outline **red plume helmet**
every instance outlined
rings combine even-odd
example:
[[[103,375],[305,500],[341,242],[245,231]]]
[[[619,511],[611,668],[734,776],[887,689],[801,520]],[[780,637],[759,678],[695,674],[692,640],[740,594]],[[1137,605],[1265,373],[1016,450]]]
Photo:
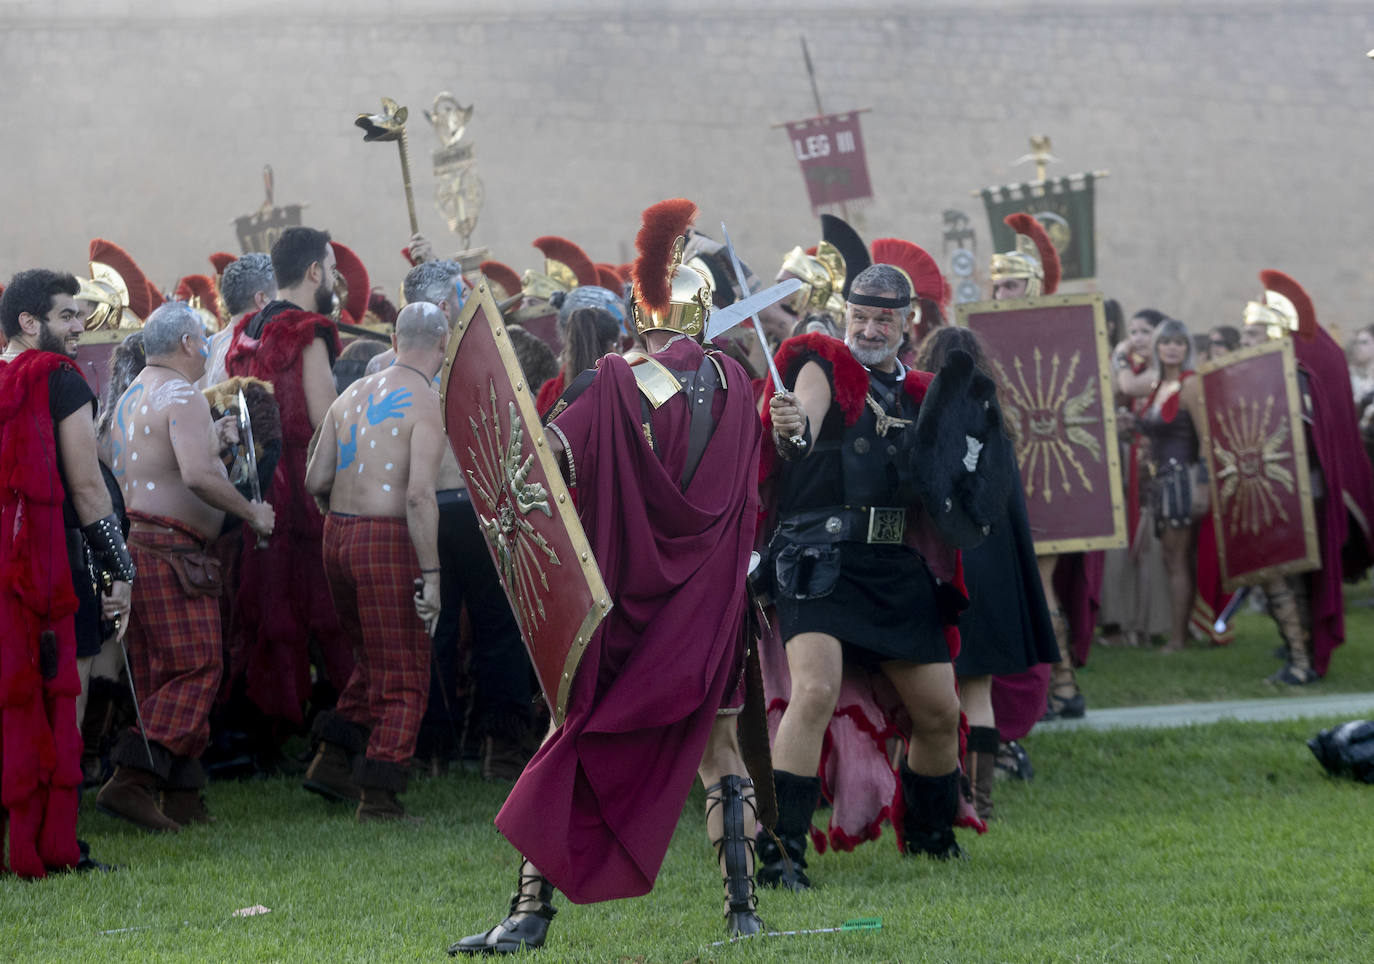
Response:
[[[633,270],[634,293],[632,311],[637,328],[641,333],[652,330],[668,330],[694,335],[702,331],[711,305],[710,280],[694,268],[680,264],[686,233],[696,217],[698,207],[690,200],[678,198],[658,202],[643,211],[641,227],[635,241],[638,254]]]
[[[96,239],[91,242],[89,250],[89,261],[94,265],[104,265],[118,274],[125,288],[130,312],[142,322],[162,302],[160,294],[154,299],[155,290],[127,252],[118,245],[103,239]],[[92,267],[92,279],[100,281],[96,269]]]
[[[502,289],[497,294],[497,299],[502,301],[520,295],[522,288],[521,278],[514,270],[504,263],[488,260],[480,263],[479,269],[491,284]]]
[[[1027,237],[1034,243],[1040,263],[1042,272],[1041,294],[1048,295],[1055,293],[1061,277],[1061,266],[1057,250],[1041,224],[1031,215],[1023,212],[1007,215],[1003,220],[1016,234]]]
[[[238,260],[237,256],[224,252],[217,252],[210,255],[208,259],[213,267],[217,277],[222,276],[228,265]]]
[[[548,261],[555,261],[567,267],[575,277],[577,285],[598,285],[599,279],[596,268],[588,255],[578,246],[566,238],[555,236],[543,236],[533,241],[533,246],[540,250]],[[546,266],[546,273],[555,278],[555,273]]]
[[[1288,300],[1296,314],[1296,332],[1306,340],[1310,340],[1315,336],[1317,325],[1315,310],[1309,295],[1292,277],[1283,272],[1272,269],[1267,269],[1260,272],[1260,280],[1266,291],[1279,295]]]
[[[624,285],[624,279],[615,266],[607,263],[596,263],[596,268],[598,275],[598,284],[602,287],[615,293],[620,294]]]
[[[911,282],[913,298],[922,298],[935,302],[942,310],[946,308],[950,295],[950,288],[934,258],[920,246],[908,241],[892,238],[877,239],[871,244],[873,264],[886,264],[899,268]]]
[[[196,274],[183,277],[176,286],[173,293],[175,299],[189,302],[196,299],[200,308],[215,318],[219,320],[219,301],[214,280],[205,275]]]
[[[341,320],[350,324],[361,324],[367,311],[371,293],[368,273],[360,260],[352,250],[334,240],[332,244],[336,258],[338,272],[346,282],[348,290],[346,303],[342,305]]]

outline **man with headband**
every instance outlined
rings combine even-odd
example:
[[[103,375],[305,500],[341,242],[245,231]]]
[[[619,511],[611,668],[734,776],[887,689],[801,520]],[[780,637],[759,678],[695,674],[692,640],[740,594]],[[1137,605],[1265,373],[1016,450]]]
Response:
[[[907,370],[896,357],[913,312],[913,285],[908,273],[888,263],[868,266],[852,282],[845,309],[845,341],[810,333],[786,341],[777,359],[787,390],[770,400],[771,446],[780,462],[775,479],[777,527],[770,546],[780,635],[786,646],[792,689],[772,746],[779,810],[777,830],[785,855],[766,834],[758,837],[759,882],[807,890],[806,839],[821,788],[818,773],[824,736],[836,707],[845,666],[850,663],[887,677],[911,718],[911,739],[898,771],[906,813],[892,816],[907,852],[942,859],[960,855],[953,831],[959,798],[958,735],[960,712],[946,631],[966,601],[956,586],[957,553],[927,531],[913,486],[916,419],[931,375]]]

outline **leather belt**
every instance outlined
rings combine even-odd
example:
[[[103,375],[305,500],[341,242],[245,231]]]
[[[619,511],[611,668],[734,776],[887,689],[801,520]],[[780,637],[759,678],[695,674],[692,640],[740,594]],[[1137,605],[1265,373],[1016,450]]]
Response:
[[[803,543],[863,542],[870,544],[902,544],[907,510],[902,507],[863,507],[837,506],[797,513],[781,521],[777,535],[792,541]]]

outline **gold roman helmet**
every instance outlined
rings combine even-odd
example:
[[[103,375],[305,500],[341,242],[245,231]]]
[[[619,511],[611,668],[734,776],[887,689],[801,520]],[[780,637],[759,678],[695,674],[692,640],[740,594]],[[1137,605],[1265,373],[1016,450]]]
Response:
[[[534,240],[533,245],[545,255],[543,274],[528,269],[522,277],[522,290],[527,298],[545,300],[551,299],[554,294],[560,292],[566,293],[581,285],[595,285],[599,283],[599,277],[594,264],[582,249],[568,239],[556,236],[544,236]]]
[[[1057,288],[1061,271],[1058,253],[1044,229],[1031,214],[1019,213],[1006,216],[1004,221],[1016,234],[1016,247],[1013,251],[993,254],[989,278],[994,282],[1024,278],[1027,282],[1025,297],[1053,294]]]
[[[636,237],[636,245],[639,255],[634,265],[633,292],[631,310],[636,329],[641,333],[658,330],[697,336],[703,331],[712,305],[712,290],[709,276],[698,269],[682,262],[687,230],[697,214],[696,204],[686,199],[670,199],[651,206],[643,212],[641,228]]]
[[[126,251],[114,243],[101,239],[91,241],[88,259],[92,279],[88,282],[84,281],[76,299],[90,302],[95,306],[85,323],[86,330],[126,328],[138,328],[155,307],[150,285],[146,277]]]
[[[843,290],[846,276],[845,260],[837,247],[823,240],[817,247],[814,256],[798,246],[785,256],[781,268],[802,280],[805,285],[782,304],[800,319],[813,312],[826,312],[840,318],[844,310]]]
[[[1311,338],[1317,327],[1314,308],[1309,295],[1294,279],[1282,272],[1267,268],[1259,274],[1264,289],[1261,301],[1250,301],[1245,308],[1243,321],[1247,325],[1265,325],[1270,339],[1283,337],[1285,333],[1292,333]]]
[[[90,267],[94,277],[90,279],[79,279],[80,287],[76,300],[91,304],[91,309],[85,320],[85,330],[90,331],[119,328],[122,316],[128,307],[128,292],[122,278],[109,266],[92,263]]]

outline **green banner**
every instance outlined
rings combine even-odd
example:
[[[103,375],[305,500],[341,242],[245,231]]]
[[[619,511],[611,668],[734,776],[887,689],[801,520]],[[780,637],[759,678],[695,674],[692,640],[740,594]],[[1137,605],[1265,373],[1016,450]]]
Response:
[[[1021,212],[1031,213],[1040,221],[1059,251],[1063,280],[1095,278],[1094,175],[1087,173],[1038,182],[987,188],[981,192],[990,222],[993,252],[1005,252],[1015,249],[1015,234],[1004,222],[1005,215]]]

